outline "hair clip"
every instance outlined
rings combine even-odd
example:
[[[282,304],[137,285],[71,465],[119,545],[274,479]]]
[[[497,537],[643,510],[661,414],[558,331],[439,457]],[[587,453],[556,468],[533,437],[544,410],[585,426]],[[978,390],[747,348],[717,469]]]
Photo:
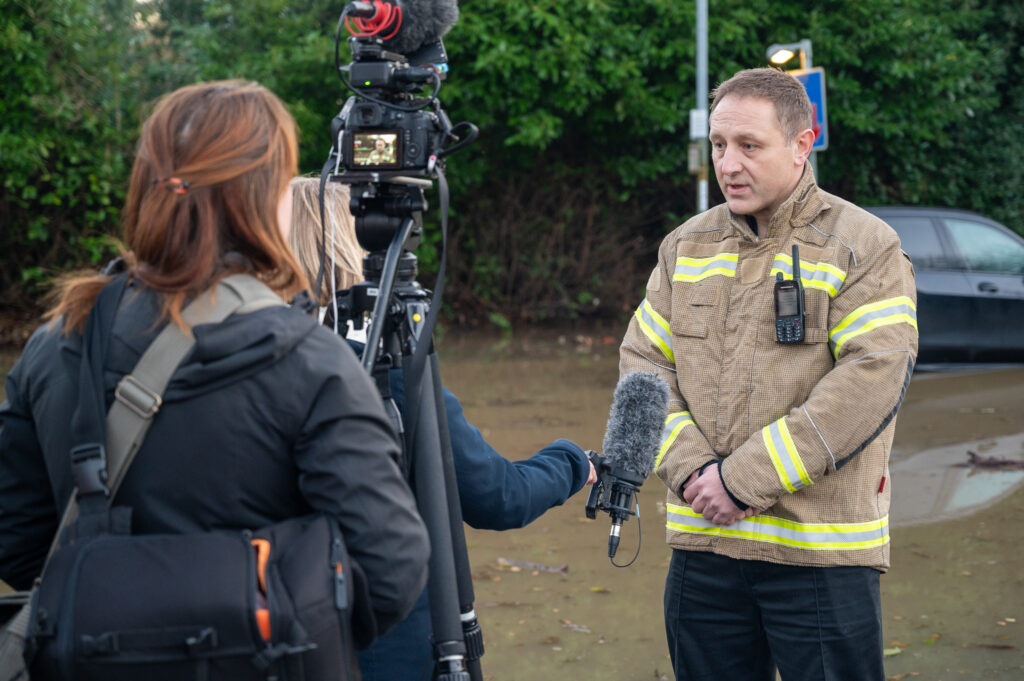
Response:
[[[153,180],[153,184],[164,184],[166,189],[180,195],[186,194],[189,187],[189,182],[176,177],[171,177],[169,178],[156,178]]]

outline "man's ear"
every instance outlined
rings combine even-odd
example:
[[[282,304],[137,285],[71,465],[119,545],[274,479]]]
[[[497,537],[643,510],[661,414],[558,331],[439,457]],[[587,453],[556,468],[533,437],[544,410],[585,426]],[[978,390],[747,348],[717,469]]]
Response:
[[[794,158],[795,164],[799,166],[804,164],[812,150],[813,144],[815,140],[815,135],[812,129],[808,128],[797,134],[794,139]]]

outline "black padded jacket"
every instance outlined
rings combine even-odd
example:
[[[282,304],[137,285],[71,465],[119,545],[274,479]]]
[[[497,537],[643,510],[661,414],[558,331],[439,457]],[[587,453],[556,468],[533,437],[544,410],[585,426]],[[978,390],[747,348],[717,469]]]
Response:
[[[347,344],[295,308],[273,307],[193,328],[197,342],[170,380],[162,405],[117,495],[116,503],[133,508],[133,532],[148,534],[255,528],[315,510],[333,514],[340,522],[351,555],[365,571],[379,634],[403,617],[424,587],[430,546],[413,497],[396,464],[399,446],[376,389]],[[36,331],[6,381],[6,399],[0,407],[0,578],[16,588],[26,588],[39,573],[62,509],[72,489],[69,450],[73,445],[69,425],[75,405],[80,336],[62,334],[59,327]],[[160,329],[157,296],[136,286],[128,290],[116,320],[103,371],[108,408],[118,379],[130,371]]]

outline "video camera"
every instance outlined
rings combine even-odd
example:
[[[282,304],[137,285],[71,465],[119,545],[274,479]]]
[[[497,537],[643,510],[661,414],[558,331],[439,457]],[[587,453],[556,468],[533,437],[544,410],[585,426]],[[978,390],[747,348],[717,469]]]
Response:
[[[351,184],[369,181],[375,182],[398,176],[429,177],[443,157],[474,140],[478,130],[468,122],[453,127],[437,96],[448,69],[448,57],[440,37],[458,18],[454,2],[432,1],[394,3],[378,2],[351,2],[346,6],[338,25],[335,50],[336,67],[343,82],[353,94],[331,123],[332,157],[339,181]],[[353,62],[341,66],[338,53],[343,25],[348,30]],[[416,94],[432,83],[433,91],[425,98]],[[460,141],[455,129],[464,127],[468,132]]]

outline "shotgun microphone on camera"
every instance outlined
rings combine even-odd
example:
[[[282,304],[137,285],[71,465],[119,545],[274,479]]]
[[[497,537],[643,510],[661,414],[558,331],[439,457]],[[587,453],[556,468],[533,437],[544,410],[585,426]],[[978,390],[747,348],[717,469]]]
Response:
[[[659,449],[662,432],[668,409],[669,389],[666,383],[654,373],[634,372],[620,380],[615,390],[603,444],[604,454],[587,453],[598,472],[598,481],[593,485],[586,504],[586,517],[594,519],[598,509],[610,514],[613,523],[609,534],[609,557],[613,559],[618,547],[622,522],[635,513],[631,509],[634,495],[652,471]]]
[[[438,42],[456,24],[459,14],[456,0],[377,0],[373,2],[353,2],[349,4],[348,15],[354,18],[359,31],[356,35],[375,36],[381,39],[386,50],[408,56],[426,45]]]

